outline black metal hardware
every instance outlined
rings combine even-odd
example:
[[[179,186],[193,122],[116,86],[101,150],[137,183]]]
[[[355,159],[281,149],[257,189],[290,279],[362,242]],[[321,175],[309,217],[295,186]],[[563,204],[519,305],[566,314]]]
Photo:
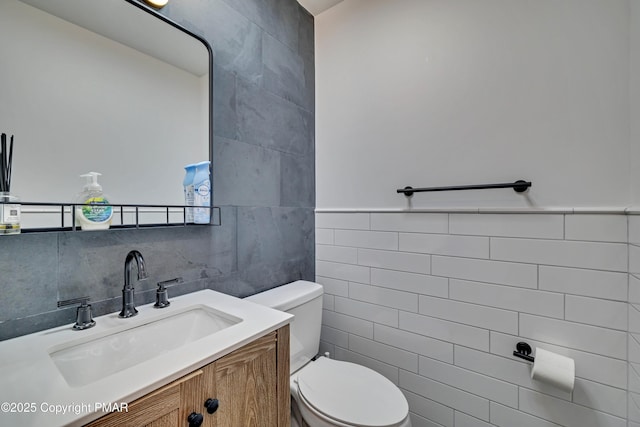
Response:
[[[530,356],[530,355],[532,351],[531,347],[528,343],[524,342],[518,342],[516,346],[516,351],[513,352],[513,355],[517,357],[521,358],[530,362],[534,362],[534,357]]]
[[[94,205],[101,206],[112,206],[115,211],[120,210],[120,224],[111,225],[108,229],[131,229],[146,228],[169,227],[177,227],[211,225],[217,226],[221,225],[221,215],[220,208],[215,206],[204,206],[202,207],[211,211],[211,222],[208,224],[202,224],[188,223],[186,220],[186,209],[193,206],[179,205],[130,204],[110,204],[76,203],[34,202],[22,201],[18,203],[22,206],[49,207],[55,207],[59,208],[60,214],[60,227],[47,227],[22,229],[21,233],[45,232],[54,231],[76,231],[80,229],[75,225],[76,208],[79,206]],[[165,210],[166,222],[140,224],[140,213],[139,208],[147,209],[150,208]],[[176,213],[181,210],[182,222],[169,223],[169,217],[172,210]],[[129,213],[133,213],[135,216],[134,223],[126,224],[124,218],[125,210]],[[65,215],[70,215],[71,226],[65,224]],[[9,204],[8,203],[0,199],[0,204]],[[118,214],[114,211],[114,215]],[[130,209],[130,212],[126,208]]]
[[[168,299],[167,285],[171,283],[181,283],[183,278],[179,277],[172,279],[168,280],[159,282],[157,284],[156,297],[156,301],[153,308],[165,308],[169,306],[170,302]]]
[[[475,185],[453,186],[438,187],[416,188],[409,186],[402,189],[397,189],[397,193],[404,193],[405,196],[410,197],[417,192],[428,192],[447,191],[468,190],[487,189],[508,188],[512,188],[519,193],[525,192],[532,184],[530,181],[518,180],[512,183],[482,184]]]
[[[85,296],[77,298],[59,301],[57,303],[57,307],[63,307],[71,305],[80,304],[76,312],[76,322],[73,326],[73,329],[78,330],[82,330],[87,329],[93,327],[96,323],[92,317],[92,312],[91,305],[87,303],[89,302],[90,298],[89,296]]]
[[[165,204],[162,205],[158,204],[129,204],[111,203],[107,204],[101,203],[76,203],[42,202],[32,202],[22,201],[17,204],[25,206],[68,206],[72,207],[79,206],[98,206],[103,207],[107,206],[116,207],[129,207],[133,208],[137,207],[144,208],[191,208],[194,206]],[[210,209],[218,209],[218,207],[198,206],[199,208]],[[12,203],[12,204],[17,202],[0,202],[4,204]]]
[[[218,399],[214,399],[211,398],[207,399],[204,405],[204,406],[207,410],[208,414],[212,414],[216,412],[219,406],[219,402]]]
[[[201,426],[204,420],[204,418],[202,414],[194,412],[193,412],[188,416],[187,421],[189,423],[189,427],[197,427]]]

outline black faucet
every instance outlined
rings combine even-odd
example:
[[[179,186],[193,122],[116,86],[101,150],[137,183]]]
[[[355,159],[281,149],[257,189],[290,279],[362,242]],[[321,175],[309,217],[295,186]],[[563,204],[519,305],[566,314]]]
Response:
[[[124,286],[122,291],[123,297],[122,306],[122,310],[119,314],[119,317],[126,318],[134,316],[138,313],[134,303],[134,288],[131,284],[131,269],[132,261],[136,260],[138,274],[137,276],[138,280],[143,280],[148,277],[146,272],[144,259],[141,253],[136,250],[132,250],[126,255],[124,270]]]

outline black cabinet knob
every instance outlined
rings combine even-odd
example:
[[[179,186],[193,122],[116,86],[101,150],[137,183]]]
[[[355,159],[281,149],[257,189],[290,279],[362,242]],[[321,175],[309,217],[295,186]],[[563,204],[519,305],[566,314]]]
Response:
[[[218,399],[214,399],[210,398],[208,399],[207,399],[204,405],[207,410],[208,414],[212,414],[216,412],[219,406],[219,402]]]
[[[189,427],[199,427],[203,424],[204,418],[202,414],[194,412],[193,412],[188,416],[187,420],[189,424]]]

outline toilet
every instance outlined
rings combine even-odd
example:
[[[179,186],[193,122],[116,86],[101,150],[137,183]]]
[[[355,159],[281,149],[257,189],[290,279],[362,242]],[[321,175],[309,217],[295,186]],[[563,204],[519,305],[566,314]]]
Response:
[[[323,289],[321,285],[306,281],[297,281],[247,297],[249,301],[293,314],[295,316],[290,326],[290,386],[292,398],[292,426],[329,427],[411,427],[407,401],[399,388],[384,376],[364,366],[323,356],[317,357],[320,339]]]

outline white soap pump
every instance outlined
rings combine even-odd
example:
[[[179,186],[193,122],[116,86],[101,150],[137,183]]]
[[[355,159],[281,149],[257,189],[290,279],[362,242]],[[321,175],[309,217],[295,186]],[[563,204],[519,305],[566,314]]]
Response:
[[[98,176],[102,175],[97,172],[89,172],[80,176],[86,179],[86,183],[83,188],[77,199],[75,212],[76,224],[80,226],[83,230],[91,230],[108,229],[110,225],[113,214],[113,208],[106,197],[103,193],[102,187],[98,182]]]

